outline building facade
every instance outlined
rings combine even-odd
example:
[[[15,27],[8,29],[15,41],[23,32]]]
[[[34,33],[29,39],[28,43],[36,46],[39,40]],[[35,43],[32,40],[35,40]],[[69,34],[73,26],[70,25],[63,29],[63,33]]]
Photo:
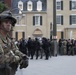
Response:
[[[49,38],[54,36],[52,36],[53,34],[52,35],[53,27],[53,0],[12,0],[12,8],[13,12],[12,10],[13,15],[17,20],[16,26],[14,28],[13,35],[14,39],[15,37],[17,41],[18,40],[22,38],[28,39],[26,38],[30,37],[33,38],[37,37],[40,38],[44,37]],[[76,39],[76,34],[75,36],[76,32],[76,0],[56,0],[56,17],[57,33],[57,40],[62,39],[60,38],[65,39],[72,39],[72,38]]]

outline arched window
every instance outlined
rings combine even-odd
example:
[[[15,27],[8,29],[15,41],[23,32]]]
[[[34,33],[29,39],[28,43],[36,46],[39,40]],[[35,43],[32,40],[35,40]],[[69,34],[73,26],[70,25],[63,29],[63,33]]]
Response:
[[[23,9],[23,3],[24,2],[20,1],[18,3],[18,8],[20,9],[19,11],[20,15],[22,12],[21,12]]]
[[[32,1],[28,1],[27,4],[27,9],[28,11],[32,11],[32,7],[33,7]]]
[[[76,0],[71,0],[70,3],[71,10],[76,10]]]
[[[38,0],[37,5],[37,10],[40,11],[42,10],[42,2],[39,0]]]

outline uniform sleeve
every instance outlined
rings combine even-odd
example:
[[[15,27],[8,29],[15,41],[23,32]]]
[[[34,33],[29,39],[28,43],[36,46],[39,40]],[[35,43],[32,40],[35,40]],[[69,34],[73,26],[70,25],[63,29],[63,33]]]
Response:
[[[19,52],[19,48],[13,43],[13,48],[12,49],[15,55],[21,57],[25,55],[26,54],[23,54],[20,50]]]
[[[7,63],[8,63],[12,60],[13,61],[15,61],[15,57],[11,55],[10,57],[9,54],[4,54],[4,51],[1,44],[0,45],[0,64]]]

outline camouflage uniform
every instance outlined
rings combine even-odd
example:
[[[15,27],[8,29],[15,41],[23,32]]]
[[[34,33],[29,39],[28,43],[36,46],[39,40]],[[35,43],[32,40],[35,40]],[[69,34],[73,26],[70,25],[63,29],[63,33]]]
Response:
[[[5,66],[9,66],[10,69],[11,67],[11,69],[13,68],[8,65],[12,64],[14,62],[18,62],[24,54],[23,54],[18,50],[17,46],[13,43],[11,41],[8,36],[6,40],[0,33],[0,67],[2,67],[2,69],[8,68]],[[7,72],[6,74],[2,74],[2,75],[7,75]],[[5,73],[4,71],[3,73]],[[4,66],[1,66],[2,65]],[[13,72],[12,70],[11,71]],[[9,73],[9,75],[10,75],[10,74]],[[14,75],[14,74],[13,73],[13,75]],[[10,71],[9,71],[9,72],[10,72]],[[1,74],[0,74],[0,75],[1,75]]]
[[[28,66],[23,65],[25,62],[23,60],[24,55],[27,59],[27,56],[25,54],[21,53],[17,47],[14,43],[14,41],[13,43],[11,39],[8,35],[5,37],[3,36],[1,32],[0,33],[0,75],[15,75],[15,73],[19,64],[21,64],[21,68],[20,66],[21,70],[24,66],[26,67]],[[13,17],[6,15],[8,16],[4,15],[6,16],[2,15],[0,17],[0,22],[4,20],[4,19],[8,19],[11,20],[12,24],[13,27],[14,25],[16,22],[16,21]],[[24,60],[25,60],[25,59],[24,58]],[[23,62],[24,62],[24,63],[23,64]]]

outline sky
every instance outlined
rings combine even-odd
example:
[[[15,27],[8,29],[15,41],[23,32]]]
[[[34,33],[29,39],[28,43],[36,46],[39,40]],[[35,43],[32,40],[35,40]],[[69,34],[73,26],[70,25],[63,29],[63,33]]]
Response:
[[[19,69],[19,67],[16,73],[16,75],[76,75],[76,56],[58,56],[56,57],[52,57],[48,59],[50,60],[46,60],[43,58],[44,59],[40,59],[36,60],[35,58],[32,60],[29,59],[29,66],[28,67],[24,69]]]

